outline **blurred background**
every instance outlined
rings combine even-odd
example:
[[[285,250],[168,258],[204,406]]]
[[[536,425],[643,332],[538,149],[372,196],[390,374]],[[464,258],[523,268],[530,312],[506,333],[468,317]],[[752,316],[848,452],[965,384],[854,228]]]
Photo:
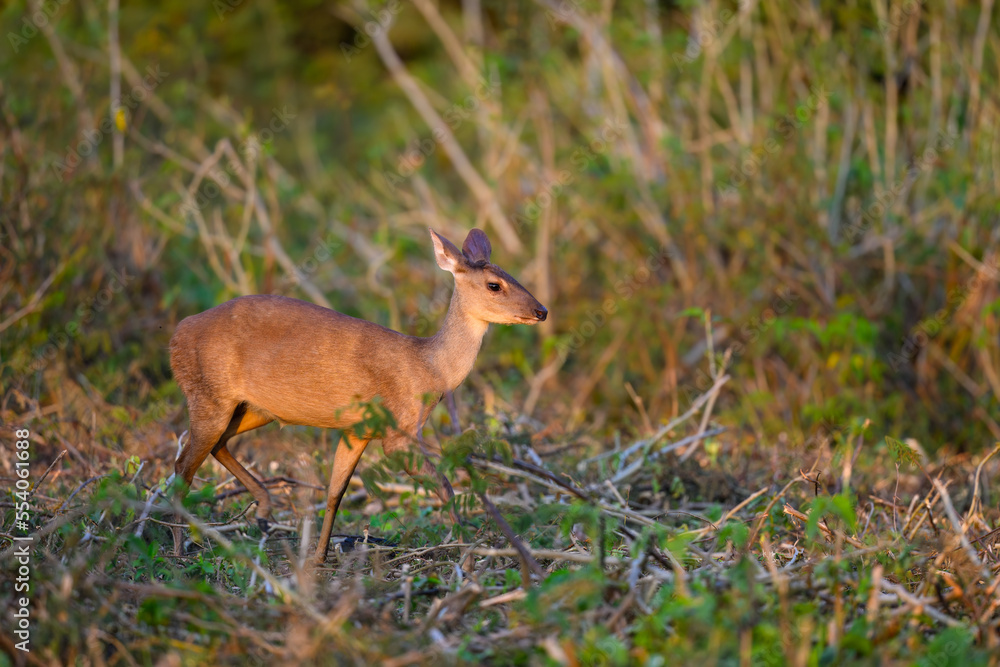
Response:
[[[471,662],[569,664],[572,651],[596,651],[581,664],[637,664],[662,651],[702,664],[706,649],[748,665],[753,651],[832,664],[877,645],[906,665],[926,647],[935,665],[950,641],[996,656],[996,507],[983,466],[1000,434],[1000,23],[993,0],[626,0],[396,0],[364,2],[13,0],[0,10],[0,422],[31,431],[36,529],[47,538],[36,559],[40,641],[52,663],[102,664],[120,635],[145,664],[164,651],[201,664],[244,661],[248,636],[256,659],[378,661],[378,651],[432,657],[438,649]],[[242,294],[277,293],[318,303],[414,335],[431,336],[444,319],[454,280],[434,263],[428,226],[460,245],[473,226],[491,237],[494,257],[550,310],[543,325],[491,328],[471,377],[454,393],[458,425],[506,442],[561,482],[496,482],[490,491],[553,575],[533,588],[514,556],[428,555],[417,580],[403,564],[352,578],[350,559],[331,580],[300,579],[289,540],[264,541],[242,518],[249,500],[214,461],[201,469],[189,521],[242,532],[171,557],[168,528],[143,521],[167,481],[188,414],[168,364],[168,341],[180,320]],[[272,478],[278,520],[310,534],[336,436],[318,429],[269,427],[240,436],[234,453],[258,475]],[[398,479],[379,500],[354,486],[338,519],[338,530],[388,536],[407,548],[444,542],[452,529]],[[453,434],[456,424],[443,404],[430,419],[428,438]],[[801,567],[791,595],[760,564]],[[694,443],[654,462],[650,447],[664,437]],[[564,495],[571,474],[604,506]],[[960,527],[950,500],[931,478],[946,477],[966,522]],[[12,452],[3,438],[0,477],[13,483]],[[462,615],[476,594],[500,595],[475,615]],[[507,538],[486,532],[474,544],[507,548]],[[5,501],[1,538],[11,541],[12,504]],[[346,626],[369,628],[363,642],[338,633]],[[488,587],[468,594],[467,575]],[[410,623],[411,583],[420,595]]]
[[[496,406],[562,431],[586,423],[590,435],[646,430],[685,411],[723,367],[728,375],[713,411],[742,445],[766,452],[864,417],[879,431],[914,437],[926,448],[976,449],[999,435],[1000,335],[996,253],[1000,236],[1000,108],[997,93],[997,24],[990,2],[573,2],[401,2],[368,5],[223,0],[194,9],[187,3],[52,2],[8,2],[2,12],[0,329],[4,420],[59,403],[77,419],[108,427],[111,447],[152,404],[162,408],[148,419],[180,430],[182,398],[169,373],[167,343],[178,320],[240,294],[279,293],[312,301],[416,335],[431,335],[445,314],[452,280],[433,263],[428,226],[460,243],[471,226],[483,227],[494,241],[494,260],[526,284],[552,313],[541,328],[494,327],[458,404]]]

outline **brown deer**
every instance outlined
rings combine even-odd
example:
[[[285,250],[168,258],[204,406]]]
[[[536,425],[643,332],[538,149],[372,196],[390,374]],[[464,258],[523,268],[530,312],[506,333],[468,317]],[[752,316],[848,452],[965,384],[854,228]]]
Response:
[[[455,389],[470,374],[489,323],[533,324],[546,320],[547,310],[511,276],[490,261],[491,245],[484,231],[472,229],[460,251],[449,241],[430,229],[437,265],[454,275],[455,287],[444,323],[436,335],[426,338],[410,336],[306,302],[277,295],[242,296],[181,321],[169,343],[173,375],[187,398],[190,421],[190,438],[176,461],[175,472],[190,487],[193,477],[210,453],[250,491],[258,503],[256,515],[262,529],[267,533],[270,502],[266,488],[227,451],[229,438],[272,422],[342,429],[344,437],[335,452],[324,521],[315,556],[317,564],[325,560],[334,520],[350,479],[370,439],[381,434],[366,432],[359,436],[352,428],[364,418],[364,406],[378,396],[396,424],[381,435],[384,454],[393,454],[419,442],[424,421],[445,392]],[[418,465],[411,456],[406,466],[408,473],[441,479],[436,493],[446,502],[454,496],[451,486],[425,459]]]

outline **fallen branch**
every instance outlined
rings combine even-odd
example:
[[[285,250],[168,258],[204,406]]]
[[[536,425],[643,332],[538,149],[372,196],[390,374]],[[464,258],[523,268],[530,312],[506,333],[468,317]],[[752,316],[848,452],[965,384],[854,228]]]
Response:
[[[540,578],[543,579],[545,574],[539,563],[533,557],[530,551],[516,535],[510,525],[503,517],[485,493],[478,493],[479,496],[486,510],[497,524],[508,540],[513,546],[525,567]]]

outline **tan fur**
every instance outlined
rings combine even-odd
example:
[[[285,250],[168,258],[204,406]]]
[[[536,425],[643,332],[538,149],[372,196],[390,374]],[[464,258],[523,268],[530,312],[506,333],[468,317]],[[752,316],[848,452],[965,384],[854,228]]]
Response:
[[[471,371],[489,323],[536,323],[546,318],[547,310],[525,289],[501,269],[489,263],[490,245],[483,231],[471,230],[462,251],[431,230],[438,266],[455,274],[456,287],[441,331],[429,338],[413,337],[300,300],[274,295],[241,296],[180,322],[170,342],[171,366],[175,378],[187,398],[191,423],[190,438],[176,463],[176,472],[188,485],[210,452],[246,486],[258,501],[257,517],[265,528],[270,505],[266,490],[225,448],[231,436],[274,422],[344,429],[362,420],[362,405],[379,396],[398,425],[382,439],[385,454],[409,447],[416,440],[425,419],[444,392],[455,389]],[[327,511],[315,559],[325,559],[334,517],[345,489],[371,434],[337,447],[328,495]],[[439,492],[445,500],[454,494],[444,478]],[[426,462],[410,474],[436,474]],[[489,282],[502,286],[498,293],[488,289]]]

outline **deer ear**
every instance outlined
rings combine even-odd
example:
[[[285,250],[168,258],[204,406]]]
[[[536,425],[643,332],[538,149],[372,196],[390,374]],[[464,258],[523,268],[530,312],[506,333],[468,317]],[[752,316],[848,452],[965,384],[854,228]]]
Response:
[[[447,239],[430,229],[430,233],[434,248],[436,261],[439,267],[454,274],[465,260],[461,253],[456,246]]]
[[[474,228],[469,233],[463,245],[463,252],[467,259],[471,264],[482,263],[488,263],[490,260],[491,250],[491,244],[485,233],[481,229]]]

